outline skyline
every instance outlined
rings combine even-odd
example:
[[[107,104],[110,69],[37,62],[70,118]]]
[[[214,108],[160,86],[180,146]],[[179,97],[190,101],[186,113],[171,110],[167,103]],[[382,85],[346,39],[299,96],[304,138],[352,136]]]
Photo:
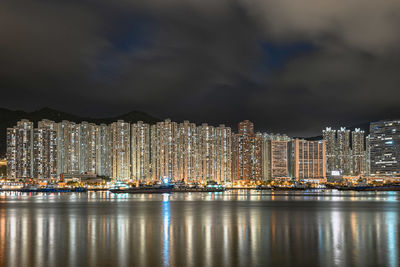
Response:
[[[119,120],[108,125],[84,122],[76,123],[65,120],[58,123],[47,119],[39,121],[36,129],[33,123],[27,120],[21,120],[13,127],[7,129],[7,161],[9,178],[59,178],[63,180],[65,176],[79,177],[89,175],[110,177],[114,180],[123,179],[133,179],[137,181],[159,181],[166,177],[174,181],[216,181],[225,183],[229,181],[262,181],[296,179],[326,181],[326,177],[333,178],[338,175],[370,175],[370,155],[374,156],[372,176],[387,175],[392,176],[397,173],[396,167],[392,170],[393,163],[397,164],[396,133],[399,121],[393,121],[371,124],[372,136],[365,136],[364,130],[356,129],[350,132],[343,127],[338,131],[328,127],[324,131],[321,140],[307,141],[303,139],[291,138],[284,134],[273,134],[254,131],[254,124],[247,120],[238,123],[238,132],[234,131],[222,124],[216,127],[204,123],[200,125],[186,121],[179,123],[167,119],[152,125],[140,121],[133,124]],[[392,158],[390,162],[385,158],[390,154]],[[385,164],[378,171],[375,166]],[[376,142],[370,147],[370,139]],[[394,140],[388,143],[387,139]]]
[[[397,100],[400,96],[398,88],[399,48],[399,1],[389,0],[377,5],[374,0],[322,2],[315,0],[304,0],[294,4],[290,1],[203,1],[199,2],[176,0],[167,3],[157,0],[127,2],[123,0],[90,2],[57,0],[50,4],[46,1],[32,2],[24,0],[17,5],[14,1],[7,0],[2,2],[0,57],[0,89],[2,93],[0,106],[16,109],[34,110],[47,106],[80,115],[101,117],[118,115],[134,109],[149,113],[156,117],[182,121],[186,119],[200,123],[235,125],[238,120],[251,119],[261,129],[287,133],[294,136],[311,136],[323,128],[325,123],[347,125],[383,119],[395,119],[400,117]]]

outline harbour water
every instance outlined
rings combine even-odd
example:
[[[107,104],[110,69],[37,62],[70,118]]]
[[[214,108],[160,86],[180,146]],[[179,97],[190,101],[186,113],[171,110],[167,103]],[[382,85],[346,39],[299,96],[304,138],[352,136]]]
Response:
[[[114,194],[107,192],[69,193],[26,193],[6,192],[0,193],[0,266],[59,266],[213,266],[400,266],[400,194],[396,192],[336,192],[316,194],[304,192],[280,192],[275,194],[265,191],[238,190],[219,193],[128,194]]]

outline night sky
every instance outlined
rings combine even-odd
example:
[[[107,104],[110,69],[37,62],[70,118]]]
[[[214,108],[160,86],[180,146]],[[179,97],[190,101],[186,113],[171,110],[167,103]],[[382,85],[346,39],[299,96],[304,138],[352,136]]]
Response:
[[[338,0],[334,1],[304,0],[94,0],[90,1],[60,0],[2,0],[0,4],[0,107],[30,111],[45,107],[49,107],[84,116],[100,117],[116,115],[134,110],[140,110],[161,118],[170,118],[177,121],[186,119],[198,123],[235,125],[240,120],[249,119],[254,122],[257,130],[301,136],[318,135],[325,126],[353,125],[367,121],[400,117],[400,0]]]

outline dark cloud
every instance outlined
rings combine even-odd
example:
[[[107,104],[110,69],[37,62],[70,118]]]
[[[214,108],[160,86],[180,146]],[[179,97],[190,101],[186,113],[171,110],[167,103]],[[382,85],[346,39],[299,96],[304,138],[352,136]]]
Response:
[[[234,126],[238,120],[249,118],[254,121],[258,129],[273,132],[286,132],[293,135],[317,135],[323,127],[329,125],[352,124],[392,116],[400,116],[397,100],[399,96],[400,38],[400,3],[396,0],[379,1],[375,0],[331,1],[306,0],[298,1],[283,0],[189,1],[178,0],[116,1],[17,1],[6,0],[1,3],[0,16],[0,87],[2,91],[1,106],[28,110],[48,106],[84,115],[96,116],[113,115],[135,109],[178,120],[188,119],[197,122],[223,123]]]

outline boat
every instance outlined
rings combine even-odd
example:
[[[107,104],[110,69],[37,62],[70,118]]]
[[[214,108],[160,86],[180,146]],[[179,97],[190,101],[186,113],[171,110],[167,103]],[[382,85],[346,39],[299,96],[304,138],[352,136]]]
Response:
[[[158,186],[146,187],[139,187],[119,188],[110,188],[109,191],[113,193],[125,193],[134,194],[145,193],[149,194],[162,193],[171,193],[173,189],[173,185],[168,185],[170,186],[162,186],[156,187]]]
[[[26,185],[22,188],[17,191],[22,192],[27,192],[32,193],[30,192],[51,193],[56,193],[71,192],[71,189],[69,188],[61,188],[55,187],[51,185],[41,188],[36,185],[28,184],[30,185]]]
[[[71,188],[71,192],[87,192],[87,188],[83,187],[74,187],[76,188]]]
[[[20,189],[17,191],[24,192],[38,192],[38,188],[39,189],[37,185],[29,184],[24,185],[21,189]]]
[[[261,185],[259,185],[254,188],[257,190],[270,190],[273,189],[269,186]]]
[[[205,187],[199,184],[184,184],[183,182],[179,183],[178,182],[178,186],[175,186],[172,191],[175,192],[223,192],[226,190],[225,186],[224,186],[213,181],[208,181]]]
[[[166,183],[165,182],[161,184],[157,185],[149,186],[129,187],[129,185],[123,182],[118,181],[108,190],[112,193],[121,193],[138,194],[145,193],[149,194],[164,193],[171,193],[173,189],[174,186],[172,184]]]
[[[341,186],[335,187],[335,189],[343,191],[400,191],[400,185],[386,185],[384,186]]]
[[[224,187],[217,187],[219,188],[213,187],[214,188],[206,187],[181,187],[179,188],[173,188],[172,192],[223,192],[227,189]]]

